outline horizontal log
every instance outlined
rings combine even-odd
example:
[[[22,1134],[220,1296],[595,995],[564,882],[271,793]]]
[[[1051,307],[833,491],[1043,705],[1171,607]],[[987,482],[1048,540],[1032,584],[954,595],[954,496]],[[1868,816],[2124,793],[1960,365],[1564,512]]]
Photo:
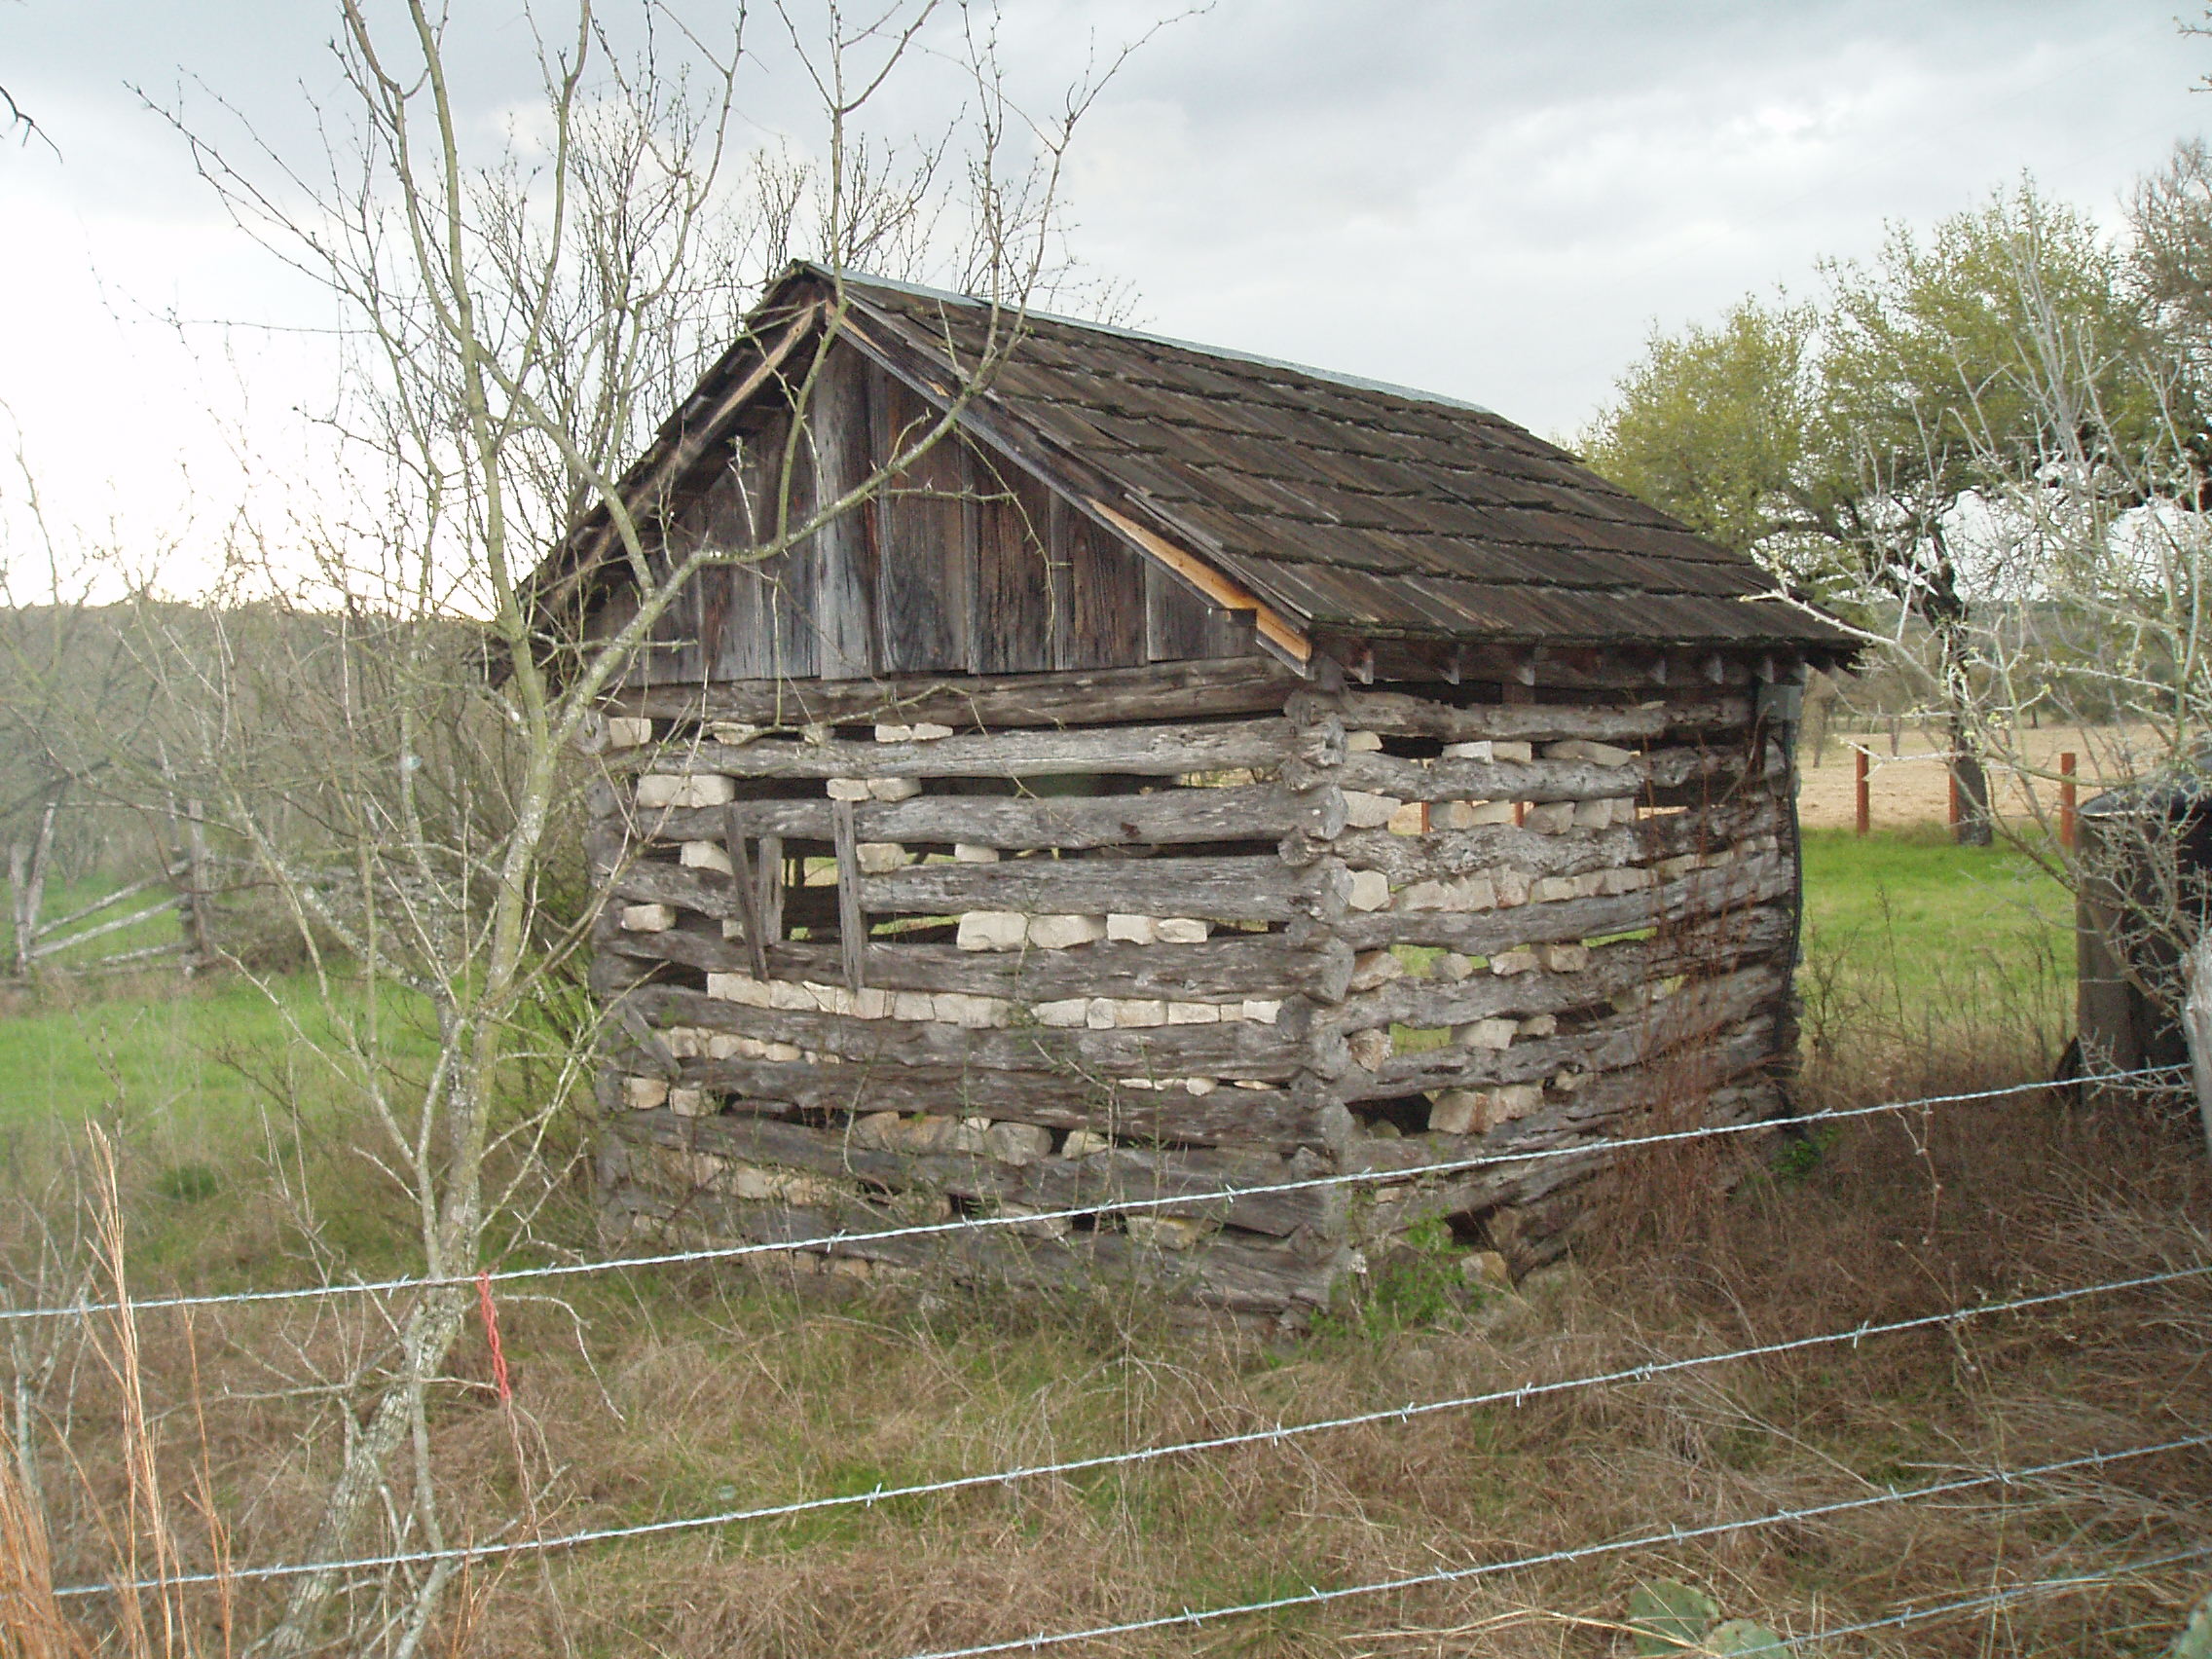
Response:
[[[979,1154],[896,1152],[862,1146],[844,1132],[737,1114],[692,1119],[660,1110],[625,1113],[609,1121],[613,1133],[633,1141],[837,1178],[856,1178],[898,1193],[918,1188],[975,1200],[1058,1210],[1155,1197],[1186,1200],[1163,1206],[1157,1213],[1205,1218],[1282,1237],[1306,1228],[1332,1230],[1340,1227],[1344,1204],[1339,1188],[1236,1196],[1236,1190],[1291,1182],[1326,1171],[1326,1161],[1306,1151],[1287,1159],[1246,1150],[1115,1148],[1073,1160],[1049,1156],[1017,1167]]]
[[[1628,706],[1491,704],[1458,707],[1398,692],[1348,689],[1334,696],[1310,690],[1294,692],[1284,706],[1291,719],[1307,724],[1334,713],[1346,728],[1451,742],[1491,740],[1540,741],[1582,739],[1614,742],[1657,739],[1671,732],[1713,732],[1737,729],[1751,723],[1751,700],[1741,696],[1699,697],[1693,693]]]
[[[659,774],[701,773],[750,779],[914,778],[1004,778],[1100,773],[1157,776],[1278,766],[1294,753],[1295,727],[1276,718],[1206,723],[1080,727],[974,733],[925,741],[887,743],[833,739],[816,743],[770,737],[740,745],[701,742],[668,746],[644,757],[641,769]]]
[[[1170,1145],[1236,1145],[1287,1154],[1298,1147],[1328,1148],[1348,1131],[1350,1118],[1329,1092],[1305,1079],[1281,1089],[1253,1090],[1225,1088],[1200,1096],[1184,1091],[1118,1088],[1110,1078],[981,1068],[688,1059],[678,1062],[677,1081],[739,1098],[748,1110],[869,1112],[889,1110],[986,1117]],[[625,1069],[633,1056],[618,1051],[608,1063]]]
[[[1012,1229],[985,1229],[921,1236],[825,1244],[834,1254],[1026,1289],[1088,1289],[1107,1282],[1141,1282],[1173,1299],[1242,1313],[1307,1312],[1327,1306],[1338,1282],[1350,1271],[1350,1256],[1342,1247],[1300,1240],[1265,1240],[1224,1232],[1182,1253],[1145,1247],[1122,1231],[1109,1231],[1053,1238],[1015,1234]],[[700,1239],[803,1245],[846,1233],[894,1225],[888,1216],[751,1204],[704,1192],[679,1203],[624,1181],[608,1188],[602,1200],[615,1216],[644,1215],[692,1230]]]
[[[1245,1021],[1107,1030],[1034,1027],[973,1029],[946,1022],[875,1019],[748,1007],[679,987],[645,986],[624,998],[655,1026],[684,1025],[795,1045],[806,1050],[880,1066],[974,1067],[1023,1072],[1063,1071],[1072,1076],[1240,1078],[1271,1081],[1290,1078],[1299,1070],[1304,1053],[1303,1033],[1290,1004],[1276,1026]]]
[[[862,841],[927,845],[969,844],[1009,850],[1095,848],[1269,839],[1296,831],[1329,838],[1344,830],[1344,798],[1332,790],[1298,794],[1272,785],[1163,790],[1141,794],[1072,797],[925,795],[895,803],[855,802],[856,832]],[[637,812],[638,835],[649,840],[722,840],[730,823],[746,834],[827,841],[830,838],[830,802],[826,798],[742,801],[717,809],[674,808]]]
[[[1505,866],[1530,876],[1566,875],[1653,862],[1684,853],[1717,851],[1748,835],[1775,832],[1786,826],[1787,807],[1764,792],[1601,830],[1575,830],[1553,834],[1503,825],[1405,836],[1382,830],[1350,830],[1337,837],[1330,851],[1353,868],[1382,869],[1394,885],[1478,873]]]
[[[1788,974],[1780,967],[1760,965],[1684,988],[1659,1005],[1593,1023],[1582,1030],[1553,1038],[1517,1043],[1504,1051],[1473,1051],[1455,1047],[1391,1058],[1375,1074],[1351,1067],[1338,1085],[1347,1100],[1382,1098],[1446,1088],[1482,1088],[1537,1081],[1567,1070],[1594,1073],[1634,1065],[1742,1021],[1787,993]]]
[[[1672,882],[1627,894],[1534,903],[1509,908],[1475,912],[1420,911],[1379,911],[1349,914],[1334,926],[1338,937],[1358,951],[1404,943],[1439,946],[1472,956],[1488,956],[1524,944],[1569,941],[1633,932],[1666,922],[1734,912],[1790,893],[1796,878],[1786,856],[1764,853],[1715,868],[1693,871]]]
[[[717,871],[643,859],[618,866],[606,882],[609,899],[625,903],[663,903],[718,920],[742,921],[742,907],[732,878]],[[787,926],[821,927],[834,925],[837,919],[836,890],[832,885],[787,887],[783,891],[783,919]]]
[[[1478,973],[1461,981],[1405,977],[1316,1015],[1316,1026],[1346,1031],[1401,1025],[1429,1030],[1501,1016],[1526,1017],[1590,1007],[1635,987],[1687,972],[1738,965],[1770,955],[1791,942],[1796,921],[1788,905],[1766,904],[1648,939],[1622,940],[1593,948],[1587,969],[1566,973],[1537,969],[1506,977]]]
[[[1284,936],[1225,933],[1198,944],[1139,944],[1104,940],[1070,951],[976,952],[949,944],[870,942],[864,962],[864,984],[881,989],[987,995],[1029,1004],[1088,996],[1184,1001],[1276,1000],[1302,994],[1342,996],[1352,968],[1350,948],[1331,940],[1315,948],[1295,948]],[[627,934],[607,917],[594,932],[597,947],[643,959],[671,961],[709,973],[751,973],[750,954],[742,941],[724,940],[718,930],[689,921],[661,934]],[[795,981],[838,982],[841,960],[838,945],[787,942],[768,946],[770,977]]]
[[[1339,767],[1329,768],[1299,761],[1284,767],[1282,781],[1296,788],[1324,783],[1410,801],[1502,800],[1537,802],[1647,796],[1655,790],[1678,789],[1695,781],[1713,782],[1744,776],[1750,757],[1742,750],[1676,748],[1652,751],[1624,765],[1608,766],[1578,760],[1487,761],[1468,759],[1411,760],[1372,751],[1347,754]]]
[[[1279,711],[1286,696],[1307,682],[1270,658],[1248,657],[1112,670],[991,677],[930,675],[843,682],[800,681],[727,682],[701,686],[667,686],[625,692],[609,700],[609,712],[678,721],[725,721],[785,728],[882,721],[900,723],[927,721],[980,727],[1079,725]]]
[[[1285,921],[1300,915],[1333,914],[1348,890],[1348,877],[1331,866],[1294,869],[1272,855],[1253,857],[1208,856],[1132,860],[1024,859],[985,864],[937,863],[918,865],[863,880],[863,907],[874,914],[949,914],[967,910],[1011,910],[1044,914],[1107,914],[1112,912],[1235,921]]]

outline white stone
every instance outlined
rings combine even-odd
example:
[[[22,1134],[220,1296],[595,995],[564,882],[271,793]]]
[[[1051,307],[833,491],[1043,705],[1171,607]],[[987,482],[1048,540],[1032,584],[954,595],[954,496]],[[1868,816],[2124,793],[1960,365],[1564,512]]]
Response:
[[[928,1154],[948,1149],[959,1125],[951,1116],[926,1113],[902,1122],[900,1136],[903,1149],[912,1153]]]
[[[1602,895],[1604,890],[1604,871],[1587,871],[1572,878],[1576,897],[1590,897]]]
[[[1129,1236],[1138,1243],[1165,1250],[1184,1251],[1195,1247],[1212,1232],[1215,1224],[1195,1218],[1163,1216],[1140,1213],[1128,1215],[1125,1225]]]
[[[611,717],[607,721],[607,740],[608,749],[621,749],[639,747],[651,743],[653,737],[652,722],[649,719],[627,717]]]
[[[953,1152],[979,1155],[988,1155],[988,1134],[991,1124],[988,1119],[969,1118],[960,1120],[952,1129],[949,1147]]]
[[[1516,823],[1516,804],[1509,800],[1468,802],[1468,827],[1508,826]]]
[[[1060,1156],[1072,1160],[1110,1150],[1112,1144],[1108,1137],[1084,1129],[1073,1129],[1067,1132],[1060,1149]]]
[[[1407,969],[1401,959],[1390,949],[1379,949],[1361,953],[1354,958],[1353,970],[1346,988],[1353,992],[1368,991],[1404,977]]]
[[[650,933],[668,931],[676,924],[676,911],[670,904],[659,903],[626,904],[619,912],[619,926],[624,931]]]
[[[1559,1023],[1557,1014],[1546,1014],[1530,1016],[1518,1023],[1518,1035],[1530,1038],[1547,1038],[1556,1034]]]
[[[902,1122],[900,1114],[889,1110],[866,1115],[852,1121],[851,1138],[855,1145],[869,1149],[892,1150],[899,1144]]]
[[[1020,912],[1003,911],[973,911],[961,915],[956,936],[956,943],[960,949],[972,951],[1001,951],[1020,948],[1027,941],[1029,918]]]
[[[1544,1089],[1538,1085],[1511,1085],[1488,1088],[1443,1090],[1433,1096],[1428,1127],[1435,1132],[1462,1134],[1480,1133],[1526,1114],[1541,1104]]]
[[[1251,1091],[1274,1091],[1276,1086],[1262,1080],[1248,1079],[1234,1080],[1233,1086],[1236,1088]]]
[[[911,798],[922,793],[922,785],[919,779],[906,777],[869,779],[866,784],[867,795],[876,801],[894,803]]]
[[[742,746],[755,740],[762,734],[763,728],[756,724],[743,722],[713,722],[708,727],[709,734],[716,742],[735,747]]]
[[[1036,1125],[1003,1121],[992,1125],[986,1134],[986,1151],[995,1161],[1014,1166],[1028,1165],[1051,1155],[1051,1138],[1049,1130]]]
[[[1442,748],[1442,756],[1446,758],[1491,761],[1495,758],[1493,741],[1488,740],[1473,740],[1449,743]]]
[[[1115,1023],[1118,1028],[1141,1029],[1165,1025],[1168,1021],[1167,1004],[1163,1001],[1155,999],[1117,999],[1115,1011]]]
[[[765,983],[767,1006],[772,1009],[795,1012],[812,1012],[819,1007],[813,995],[803,983],[780,980],[770,980]]]
[[[917,721],[909,728],[913,740],[920,742],[933,741],[953,736],[953,727],[939,722]]]
[[[1568,800],[1530,804],[1522,816],[1522,828],[1540,833],[1564,833],[1574,827],[1576,804]]]
[[[1545,876],[1537,879],[1530,885],[1530,897],[1532,902],[1544,903],[1567,900],[1576,896],[1576,887],[1572,877]]]
[[[709,1057],[717,1059],[743,1057],[743,1047],[749,1040],[734,1034],[718,1033],[709,1037],[706,1046],[706,1052]]]
[[[1572,1070],[1565,1070],[1551,1078],[1551,1086],[1565,1093],[1572,1093],[1581,1088],[1588,1080],[1588,1073]]]
[[[696,1118],[711,1115],[713,1111],[702,1088],[692,1087],[672,1088],[668,1095],[668,1107],[678,1117]]]
[[[1697,854],[1685,854],[1660,861],[1654,867],[1657,877],[1662,880],[1671,881],[1678,879],[1699,867],[1700,861]]]
[[[1106,938],[1107,926],[1104,916],[1061,914],[1046,914],[1028,918],[1025,937],[1029,943],[1040,948],[1064,949],[1094,942]]]
[[[1393,1047],[1391,1035],[1387,1029],[1372,1028],[1353,1032],[1347,1040],[1347,1049],[1354,1063],[1371,1072],[1379,1071],[1391,1056]]]
[[[1453,1028],[1453,1038],[1459,1046],[1472,1049],[1501,1051],[1510,1047],[1517,1033],[1517,1021],[1507,1018],[1486,1018]]]
[[[826,787],[828,797],[833,800],[862,801],[869,798],[867,780],[843,778],[827,779]]]
[[[1245,999],[1240,1006],[1241,1017],[1248,1021],[1270,1025],[1277,1023],[1282,1004],[1278,999]]]
[[[652,1110],[666,1105],[670,1092],[670,1086],[665,1080],[645,1077],[628,1077],[623,1080],[622,1088],[624,1104],[632,1110]]]
[[[1533,758],[1533,747],[1530,742],[1515,740],[1496,740],[1493,742],[1493,758],[1499,761],[1527,762]]]
[[[701,808],[724,805],[734,799],[734,785],[728,777],[717,774],[654,774],[642,775],[637,781],[636,799],[640,808]]]
[[[1005,1026],[1011,1023],[1012,1005],[1004,999],[960,993],[938,993],[932,998],[936,1020],[956,1024],[967,1029],[984,1029]]]
[[[1600,830],[1607,828],[1614,822],[1614,804],[1610,799],[1580,800],[1574,803],[1572,821],[1575,828]]]
[[[905,991],[894,991],[891,996],[891,1017],[903,1020],[929,1020],[934,1018],[934,1000],[928,993]]]
[[[856,851],[859,865],[865,874],[885,874],[903,867],[907,862],[908,855],[903,844],[883,842],[866,842],[858,844]]]
[[[754,1007],[768,1007],[768,995],[765,985],[742,974],[710,973],[707,977],[707,993],[709,997]]]
[[[1175,1025],[1216,1023],[1220,1021],[1222,1011],[1218,1005],[1196,1002],[1175,1002],[1168,1005],[1168,1024]]]
[[[1537,954],[1544,967],[1554,973],[1577,973],[1585,970],[1590,966],[1591,954],[1588,946],[1578,943],[1553,943],[1539,946]]]
[[[1465,801],[1441,801],[1429,803],[1429,826],[1432,830],[1457,830],[1473,828],[1476,822],[1472,805]]]
[[[1384,745],[1381,733],[1369,730],[1353,730],[1346,732],[1345,747],[1346,753],[1379,753]]]
[[[1194,1076],[1183,1080],[1183,1086],[1187,1093],[1196,1096],[1202,1096],[1215,1090],[1218,1087],[1218,1080],[1209,1077]]]
[[[1086,1026],[1089,998],[1071,998],[1036,1004],[1032,1011],[1036,1022],[1043,1026],[1058,1028],[1080,1028]]]
[[[1423,880],[1400,889],[1393,895],[1391,907],[1398,911],[1444,911],[1457,908],[1454,883],[1442,880]]]
[[[913,741],[913,729],[910,724],[875,723],[873,734],[876,743],[901,743]]]
[[[1589,740],[1571,739],[1546,744],[1545,754],[1548,758],[1585,761],[1603,766],[1622,766],[1633,762],[1638,756],[1634,752],[1613,746]]]
[[[714,870],[725,875],[733,873],[732,860],[724,847],[713,841],[697,840],[683,842],[680,851],[680,862],[682,866]]]
[[[1512,907],[1528,903],[1530,898],[1530,881],[1526,873],[1510,866],[1499,866],[1490,873],[1499,907]]]
[[[1204,919],[1181,917],[1158,918],[1155,931],[1158,943],[1194,943],[1204,942],[1210,935],[1212,923]]]
[[[1116,1028],[1117,1004],[1114,998],[1089,998],[1086,1012],[1086,1027],[1096,1030],[1108,1030]]]
[[[864,986],[859,992],[854,993],[852,1012],[855,1016],[865,1019],[877,1020],[890,1016],[890,993],[881,989]]]
[[[1358,870],[1350,872],[1350,891],[1346,902],[1353,910],[1376,911],[1389,907],[1391,894],[1387,876],[1380,870]]]
[[[699,1057],[704,1051],[708,1034],[697,1028],[677,1026],[665,1028],[659,1033],[661,1041],[671,1055],[679,1059]]]
[[[1110,913],[1106,919],[1107,939],[1111,940],[1146,944],[1158,942],[1158,921],[1150,916],[1122,913]]]
[[[1236,1022],[1243,1019],[1242,1002],[1213,1005],[1217,1008],[1219,1022]]]
[[[980,864],[1000,862],[1000,852],[994,848],[976,844],[956,843],[953,847],[953,857],[956,862]]]
[[[1428,803],[1416,801],[1407,803],[1390,816],[1384,827],[1389,833],[1405,836],[1417,836],[1426,833],[1430,828]]]
[[[771,1062],[788,1063],[802,1060],[805,1056],[797,1046],[790,1043],[770,1042],[763,1045],[760,1057]]]
[[[1462,981],[1469,977],[1473,971],[1473,960],[1462,953],[1448,951],[1436,958],[1432,968],[1432,976],[1454,982]]]
[[[1502,977],[1509,977],[1531,971],[1538,965],[1535,951],[1527,947],[1518,947],[1490,957],[1489,965],[1492,974]]]
[[[1354,829],[1383,828],[1405,803],[1396,797],[1360,791],[1347,790],[1343,793],[1346,804],[1347,827]]]

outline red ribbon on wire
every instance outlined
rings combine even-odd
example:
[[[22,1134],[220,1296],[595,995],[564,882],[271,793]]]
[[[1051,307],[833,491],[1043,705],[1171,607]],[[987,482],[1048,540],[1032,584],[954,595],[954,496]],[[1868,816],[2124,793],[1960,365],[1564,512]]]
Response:
[[[488,1341],[498,1394],[502,1405],[511,1404],[512,1392],[508,1369],[500,1338],[489,1269],[482,1269],[477,1275],[480,1311]]]

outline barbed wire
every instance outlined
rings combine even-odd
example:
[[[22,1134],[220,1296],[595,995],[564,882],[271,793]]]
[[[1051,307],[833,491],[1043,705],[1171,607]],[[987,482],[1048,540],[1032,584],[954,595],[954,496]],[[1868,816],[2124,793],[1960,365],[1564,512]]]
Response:
[[[1095,1200],[1063,1208],[829,1234],[810,1238],[704,1246],[685,1250],[440,1275],[414,1275],[276,1289],[164,1296],[129,1301],[91,1301],[0,1310],[0,1324],[30,1320],[321,1300],[422,1290],[565,1278],[616,1271],[830,1250],[850,1245],[1011,1228],[1032,1230],[1060,1221],[1348,1186],[1417,1180],[1483,1168],[1580,1158],[1698,1139],[1799,1127],[2036,1092],[2067,1085],[2046,1081],[1793,1116],[1447,1160],[1402,1168],[1360,1170],[1253,1185],[1225,1185],[1198,1191]],[[2183,1074],[2187,1068],[2168,1066],[2107,1074],[2080,1081],[2150,1088],[2143,1080]]]
[[[1981,1610],[2062,1590],[2108,1586],[2125,1576],[2212,1556],[2212,1544],[2140,1560],[2106,1571],[2043,1580],[1939,1604],[1911,1608],[1885,1617],[1778,1640],[1790,1648],[1903,1626],[1951,1613]]]
[[[1962,1308],[1941,1312],[1671,1360],[1647,1362],[1599,1373],[1317,1419],[1138,1449],[848,1493],[486,1545],[402,1552],[313,1563],[284,1564],[118,1584],[84,1584],[55,1590],[56,1596],[77,1597],[112,1591],[144,1591],[169,1586],[268,1579],[313,1573],[380,1570],[491,1557],[539,1553],[715,1527],[765,1522],[834,1509],[878,1504],[1250,1446],[1280,1444],[1311,1435],[1492,1405],[1523,1405],[1534,1399],[1604,1385],[1639,1382],[1715,1365],[1899,1334],[2212,1274],[2210,1264]]]
[[[1766,1527],[1803,1523],[1888,1504],[1939,1496],[1996,1484],[2008,1485],[2145,1456],[2212,1446],[2212,1435],[2202,1435],[2112,1453],[2101,1453],[2017,1469],[1999,1469],[1903,1491],[1892,1487],[1879,1493],[1691,1528],[1672,1527],[1628,1538],[1331,1589],[1309,1588],[1304,1593],[1210,1608],[1182,1610],[1150,1618],[906,1655],[904,1659],[984,1659],[987,1655],[1043,1649],[1080,1641],[1123,1638],[1165,1629],[1202,1625],[1224,1619],[1460,1581],[1754,1530]]]

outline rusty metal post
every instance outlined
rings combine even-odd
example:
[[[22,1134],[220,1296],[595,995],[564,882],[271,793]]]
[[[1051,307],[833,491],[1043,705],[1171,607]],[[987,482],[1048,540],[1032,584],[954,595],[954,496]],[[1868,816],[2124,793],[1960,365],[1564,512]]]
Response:
[[[1870,829],[1870,808],[1869,755],[1863,747],[1854,749],[1855,762],[1855,833],[1860,836],[1868,835]]]
[[[2062,752],[2059,757],[2059,814],[2058,821],[2059,838],[2063,848],[2071,852],[2076,846],[2078,822],[2077,756],[2074,752]]]

